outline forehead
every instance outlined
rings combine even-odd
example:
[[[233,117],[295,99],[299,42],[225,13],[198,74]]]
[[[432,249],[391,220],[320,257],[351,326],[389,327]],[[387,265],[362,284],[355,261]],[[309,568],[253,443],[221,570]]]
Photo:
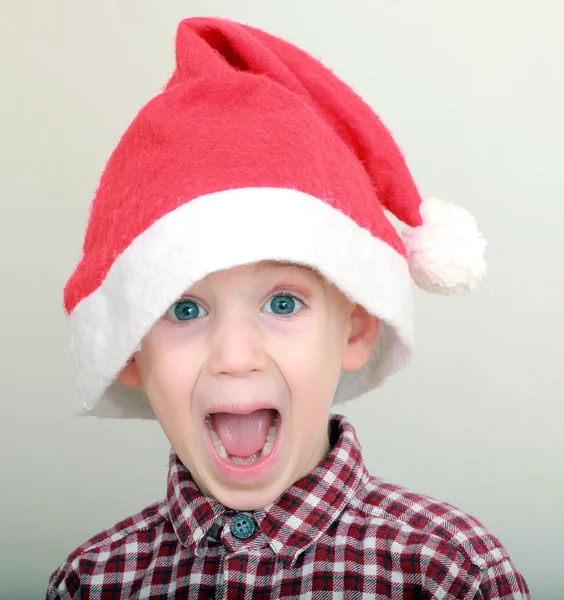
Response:
[[[320,285],[324,289],[332,287],[329,281],[317,270],[313,267],[303,264],[295,263],[290,261],[274,260],[264,260],[259,262],[249,263],[227,269],[225,271],[236,271],[243,269],[255,276],[264,275],[281,276],[284,280],[289,281],[293,275],[302,279],[306,277],[310,278],[310,282]],[[194,283],[192,287],[198,287],[211,282],[221,271],[211,273]]]
[[[269,269],[274,270],[288,270],[293,269],[305,274],[313,276],[322,283],[326,283],[326,280],[322,274],[314,268],[307,265],[300,264],[289,261],[283,261],[265,260],[254,264],[255,273],[259,273]]]

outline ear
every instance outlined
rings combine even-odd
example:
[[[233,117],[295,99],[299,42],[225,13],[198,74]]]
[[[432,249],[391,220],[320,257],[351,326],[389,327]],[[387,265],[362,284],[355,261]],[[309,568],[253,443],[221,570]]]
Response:
[[[126,366],[122,370],[117,377],[120,382],[128,387],[134,388],[142,386],[142,380],[140,371],[136,361],[135,357],[131,357]]]
[[[342,359],[342,369],[348,371],[353,371],[362,367],[367,361],[371,354],[378,336],[380,328],[380,320],[375,316],[371,314],[360,304],[356,304],[350,316],[350,328],[348,338],[345,342],[345,346]]]

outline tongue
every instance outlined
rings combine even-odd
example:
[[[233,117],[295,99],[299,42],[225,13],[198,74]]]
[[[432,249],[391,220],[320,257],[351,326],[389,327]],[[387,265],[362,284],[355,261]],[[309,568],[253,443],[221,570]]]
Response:
[[[249,457],[264,447],[268,431],[272,423],[274,411],[270,409],[263,409],[244,415],[239,415],[227,413],[216,413],[211,415],[212,424],[226,451],[230,456]]]

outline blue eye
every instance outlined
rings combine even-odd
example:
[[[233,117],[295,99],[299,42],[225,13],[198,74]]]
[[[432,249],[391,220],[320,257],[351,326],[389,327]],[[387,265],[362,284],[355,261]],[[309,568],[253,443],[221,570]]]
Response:
[[[203,310],[198,303],[193,300],[183,300],[173,304],[167,311],[166,316],[167,316],[176,321],[189,321],[193,320],[200,315],[200,309],[207,313],[204,308]]]
[[[274,308],[273,313],[281,316],[286,315],[292,314],[295,308],[297,303],[303,304],[298,298],[290,294],[280,294],[272,297],[266,306],[272,304]]]
[[[172,320],[178,322],[183,322],[192,321],[201,316],[207,316],[207,311],[200,306],[195,300],[189,299],[181,300],[172,304],[165,314]],[[266,304],[266,306],[272,305],[272,310],[265,310],[265,312],[275,314],[279,316],[287,316],[296,312],[297,303],[303,305],[302,300],[291,294],[279,294],[272,297]]]

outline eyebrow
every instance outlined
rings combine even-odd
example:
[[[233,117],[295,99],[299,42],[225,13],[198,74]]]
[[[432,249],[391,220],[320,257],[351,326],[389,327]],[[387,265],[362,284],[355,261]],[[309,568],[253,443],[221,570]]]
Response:
[[[298,268],[304,272],[309,273],[316,278],[324,290],[326,290],[329,282],[321,273],[314,268],[307,265],[297,263],[290,261],[285,261],[266,260],[254,263],[255,275],[270,267],[274,267],[280,270],[290,267]],[[279,282],[278,284],[291,285],[290,277],[286,277],[284,281]],[[185,290],[184,295],[188,294],[190,290]]]

